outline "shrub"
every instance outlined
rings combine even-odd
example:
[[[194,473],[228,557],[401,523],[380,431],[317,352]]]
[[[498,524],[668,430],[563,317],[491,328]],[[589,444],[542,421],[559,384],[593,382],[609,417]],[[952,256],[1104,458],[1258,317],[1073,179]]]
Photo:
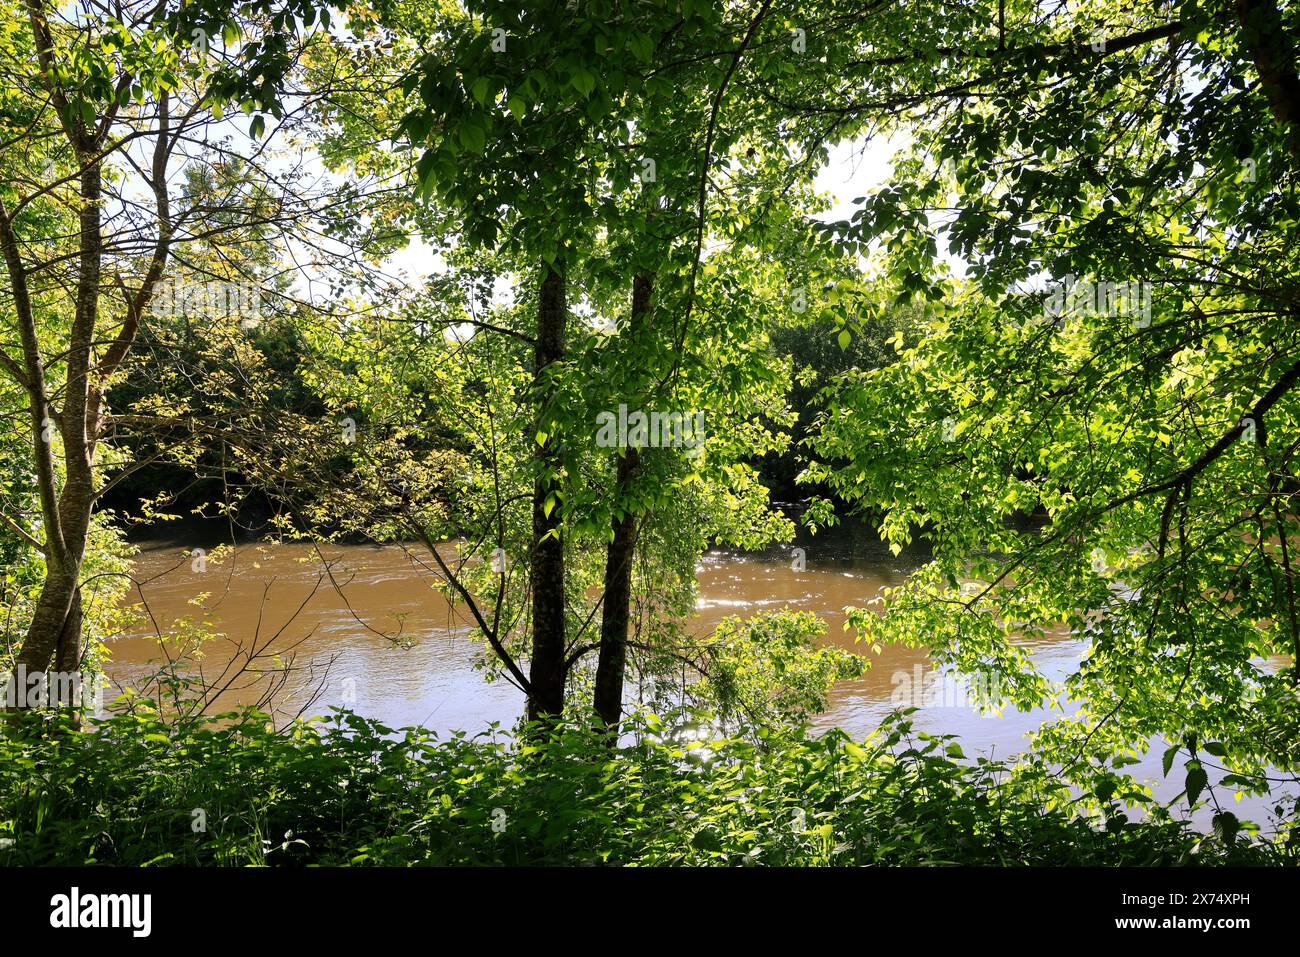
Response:
[[[510,737],[499,730],[442,739],[422,729],[394,730],[346,711],[275,732],[264,714],[248,711],[169,724],[154,711],[138,708],[85,726],[33,713],[13,714],[0,741],[0,838],[0,863],[23,865],[205,865],[608,864],[612,865],[1261,864],[1293,860],[1281,844],[1202,835],[1166,816],[1133,822],[1111,806],[1104,825],[1047,805],[1062,798],[1060,786],[1043,769],[964,759],[952,739],[915,732],[906,713],[895,715],[868,742],[854,743],[843,732],[741,740],[675,740],[661,720],[645,714],[627,722],[625,744],[613,749],[591,728],[565,727],[548,736]]]

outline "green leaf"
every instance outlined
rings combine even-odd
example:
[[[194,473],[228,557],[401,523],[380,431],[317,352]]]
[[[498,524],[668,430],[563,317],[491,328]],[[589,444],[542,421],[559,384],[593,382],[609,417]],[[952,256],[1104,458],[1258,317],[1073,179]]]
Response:
[[[720,838],[716,830],[710,827],[706,827],[696,832],[691,840],[691,845],[698,850],[709,852],[715,852],[721,849],[721,843]]]
[[[1224,844],[1232,844],[1241,828],[1241,822],[1234,814],[1228,811],[1222,811],[1214,815],[1212,819],[1212,828]]]
[[[1180,749],[1179,745],[1172,745],[1164,753],[1162,761],[1163,771],[1163,775],[1167,777],[1172,767],[1174,761]]]
[[[1208,773],[1201,767],[1197,765],[1188,768],[1185,784],[1189,805],[1194,805],[1208,783]]]
[[[465,122],[458,128],[458,140],[465,149],[477,154],[483,154],[486,144],[486,135],[484,129],[475,122]]]
[[[579,68],[574,74],[570,81],[571,85],[584,97],[590,95],[594,89],[596,81],[595,75],[584,68]]]

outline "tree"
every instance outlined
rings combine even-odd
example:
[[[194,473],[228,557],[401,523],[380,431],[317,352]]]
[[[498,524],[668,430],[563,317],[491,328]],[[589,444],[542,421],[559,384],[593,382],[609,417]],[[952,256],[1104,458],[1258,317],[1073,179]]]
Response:
[[[1294,664],[1279,671],[1258,660],[1297,653],[1293,441],[1300,348],[1296,338],[1296,119],[1284,92],[1294,88],[1294,12],[1267,3],[1155,4],[1070,11],[974,4],[963,7],[978,25],[980,45],[929,50],[944,68],[940,85],[901,72],[893,80],[918,103],[913,157],[834,234],[853,243],[878,243],[897,295],[921,293],[947,307],[913,337],[895,339],[900,361],[876,372],[845,376],[823,420],[819,476],[848,498],[885,510],[883,534],[898,546],[920,532],[935,539],[937,559],[890,597],[884,619],[856,618],[867,634],[926,644],[944,661],[1000,679],[1007,700],[1023,707],[1051,702],[1061,688],[1045,680],[1014,639],[1065,627],[1084,637],[1088,654],[1063,687],[1083,708],[1041,730],[1039,744],[1068,774],[1112,794],[1115,773],[1159,736],[1166,739],[1165,769],[1185,752],[1186,794],[1193,804],[1207,787],[1207,753],[1235,772],[1226,782],[1255,791],[1267,789],[1263,766],[1294,770],[1298,755]],[[935,264],[941,239],[970,265],[965,281],[953,279]],[[1027,533],[1022,519],[1037,514],[1047,524]]]
[[[104,397],[120,376],[174,261],[189,267],[183,299],[196,290],[206,298],[214,282],[248,279],[199,262],[185,263],[185,248],[205,244],[209,250],[249,232],[269,232],[330,205],[293,185],[294,173],[270,172],[255,156],[242,162],[244,173],[232,177],[229,150],[218,137],[231,131],[225,110],[233,106],[256,112],[249,130],[255,138],[266,132],[268,113],[282,132],[312,107],[315,97],[300,99],[287,110],[280,104],[281,87],[295,55],[311,43],[311,30],[296,31],[295,14],[315,23],[314,9],[305,4],[93,5],[86,14],[58,12],[39,0],[22,3],[26,29],[6,28],[0,50],[11,85],[5,91],[0,210],[0,248],[5,256],[5,293],[16,324],[0,351],[0,367],[22,390],[31,440],[31,468],[38,505],[33,519],[25,501],[5,508],[5,524],[44,558],[44,580],[16,660],[30,674],[77,670],[82,660],[82,572],[95,506],[104,486],[106,430],[160,424],[157,417],[113,417]],[[207,176],[222,184],[221,192],[192,188],[181,205],[171,193],[170,179],[183,171],[192,186]],[[6,25],[22,23],[12,3],[5,8]],[[228,295],[219,307],[199,309],[206,315],[231,311]],[[273,195],[254,186],[254,180],[282,187]]]
[[[557,384],[565,369],[590,365],[568,350],[565,321],[575,284],[597,310],[616,295],[631,306],[610,348],[596,351],[618,388],[608,407],[682,408],[672,397],[701,394],[689,377],[714,331],[699,315],[706,283],[738,290],[748,280],[705,265],[707,240],[747,247],[798,203],[829,138],[855,122],[838,117],[792,129],[769,95],[772,88],[796,92],[809,87],[805,71],[825,69],[813,59],[794,69],[790,59],[804,51],[770,1],[720,12],[704,5],[598,3],[576,12],[569,4],[490,2],[417,21],[427,32],[426,53],[403,86],[420,99],[403,119],[402,130],[423,152],[416,167],[423,193],[452,206],[462,216],[461,236],[479,248],[499,248],[536,265],[537,320],[524,335],[535,345],[533,537],[529,550],[532,609],[528,693],[533,717],[560,713],[569,672],[584,650],[565,627],[565,534],[584,521],[576,455],[590,426],[573,414],[592,406],[561,403],[574,389]],[[608,534],[593,709],[611,726],[621,713],[629,623],[628,596],[638,532],[658,491],[645,479],[643,450],[623,447],[615,457],[610,501],[598,505]],[[715,329],[725,338],[742,331],[761,336],[752,317],[726,307]],[[385,7],[389,22],[410,24],[411,10]],[[792,168],[787,149],[801,153]]]

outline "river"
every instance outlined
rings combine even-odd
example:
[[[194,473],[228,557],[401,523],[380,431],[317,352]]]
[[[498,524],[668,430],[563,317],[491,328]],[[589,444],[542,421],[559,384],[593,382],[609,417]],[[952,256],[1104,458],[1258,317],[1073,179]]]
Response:
[[[330,705],[344,705],[393,727],[417,725],[439,732],[485,730],[493,721],[508,729],[523,711],[522,695],[506,681],[485,682],[481,645],[463,612],[452,608],[434,588],[435,574],[418,552],[397,546],[281,544],[244,544],[196,563],[187,552],[193,545],[170,541],[141,543],[130,599],[139,620],[110,643],[109,680],[122,687],[138,684],[163,656],[157,634],[175,634],[189,620],[220,636],[203,643],[202,671],[209,682],[225,689],[218,706],[254,702],[268,683],[225,671],[256,648],[252,668],[272,671],[286,663],[293,667],[275,699],[277,714],[324,714]],[[874,656],[842,629],[845,605],[863,606],[925,559],[922,553],[891,554],[867,529],[854,527],[804,543],[801,563],[785,548],[752,555],[712,550],[697,565],[699,592],[692,628],[705,632],[723,618],[788,608],[816,613],[828,623],[824,639],[869,655],[873,665],[861,678],[840,682],[831,692],[828,709],[814,723],[821,728],[838,726],[859,739],[873,730],[912,681],[932,676],[930,661],[922,650],[887,645]],[[933,733],[957,733],[966,752],[1009,758],[1024,749],[1024,735],[1045,720],[1046,712],[987,714],[969,706],[960,693],[922,704],[916,726]],[[1086,647],[1082,639],[1065,634],[1023,644],[1041,670],[1054,679],[1070,673]],[[1170,799],[1181,790],[1178,771],[1163,781],[1158,748],[1129,771],[1149,781],[1158,797]],[[1231,809],[1266,826],[1273,801],[1245,798]]]

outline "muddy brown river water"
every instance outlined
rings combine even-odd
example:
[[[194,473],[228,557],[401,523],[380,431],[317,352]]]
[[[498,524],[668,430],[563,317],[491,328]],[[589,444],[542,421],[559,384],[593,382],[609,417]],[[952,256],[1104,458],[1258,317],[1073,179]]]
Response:
[[[172,634],[188,620],[222,636],[205,643],[202,669],[210,682],[255,644],[265,655],[252,664],[267,669],[288,661],[295,668],[276,698],[280,713],[324,714],[330,705],[344,705],[394,727],[421,725],[439,732],[484,730],[493,721],[508,729],[522,712],[522,695],[506,681],[486,682],[477,662],[482,648],[463,613],[453,609],[432,586],[435,576],[415,552],[396,546],[243,544],[197,571],[182,542],[145,542],[136,558],[131,601],[140,613],[139,622],[110,644],[109,679],[120,685],[137,684],[162,656],[157,633]],[[854,648],[853,636],[842,629],[845,605],[863,606],[887,586],[899,584],[921,556],[893,556],[865,530],[822,545],[807,543],[804,568],[798,571],[788,549],[758,555],[710,551],[698,565],[699,594],[692,628],[703,632],[728,615],[744,616],[787,608],[812,612],[827,621],[826,641]],[[837,684],[817,727],[838,726],[860,739],[897,705],[900,689],[933,673],[924,651],[888,645],[876,656],[859,646],[873,661],[865,676]],[[966,753],[1010,757],[1024,748],[1024,735],[1047,718],[1047,712],[983,714],[957,695],[922,706],[916,724],[927,731],[958,734]],[[1024,645],[1048,677],[1061,677],[1073,668],[1086,646],[1081,639],[1067,634]],[[1158,796],[1171,798],[1182,789],[1176,780],[1163,781],[1158,749],[1130,771],[1151,781]],[[1266,827],[1270,802],[1245,799],[1232,809]],[[220,698],[223,705],[255,698],[257,688],[244,675]],[[321,556],[330,561],[330,575],[322,574]]]

